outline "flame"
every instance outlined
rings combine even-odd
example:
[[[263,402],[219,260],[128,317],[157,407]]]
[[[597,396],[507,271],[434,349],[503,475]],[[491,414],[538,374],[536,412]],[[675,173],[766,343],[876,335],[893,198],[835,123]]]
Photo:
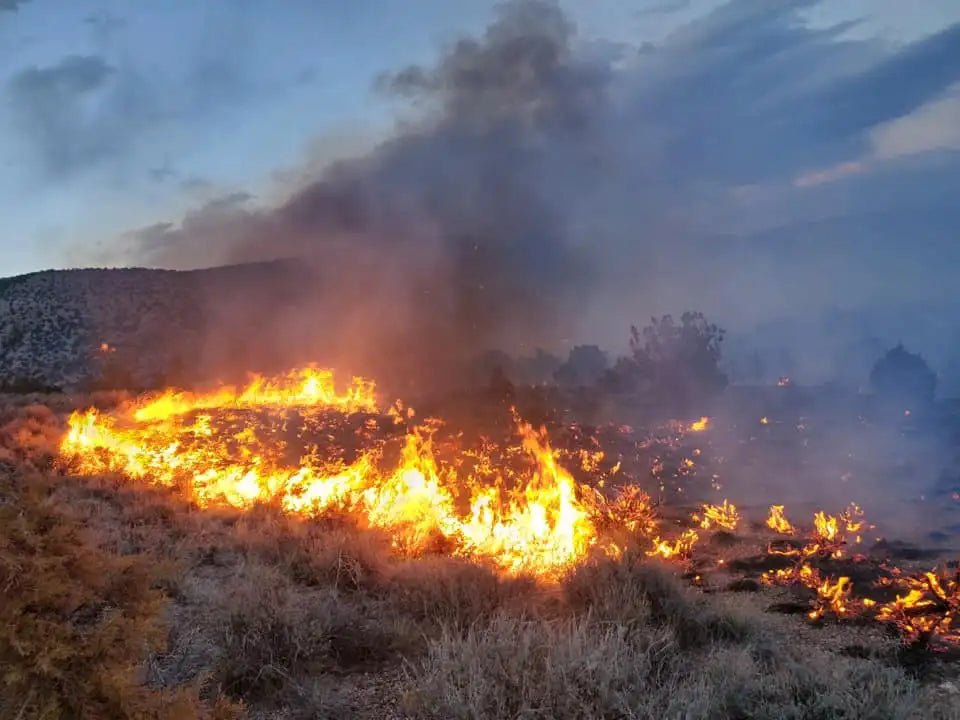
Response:
[[[772,505],[770,508],[770,513],[766,523],[768,527],[778,533],[791,535],[795,533],[795,529],[786,518],[784,514],[785,505]]]
[[[907,643],[928,642],[935,647],[944,645],[957,647],[960,643],[960,628],[955,627],[953,621],[960,611],[960,573],[945,570],[927,571],[916,577],[894,577],[882,584],[895,585],[906,591],[890,602],[878,606],[876,612],[877,620],[894,624]]]
[[[814,607],[807,615],[812,620],[821,619],[827,612],[831,612],[838,617],[844,617],[849,613],[850,596],[852,589],[852,584],[849,577],[841,576],[835,582],[831,582],[828,577],[815,587],[818,594],[818,598]]]
[[[851,503],[848,508],[837,516],[827,515],[822,511],[817,511],[814,516],[814,529],[812,540],[802,551],[805,556],[818,555],[825,555],[837,559],[843,556],[843,547],[847,542],[847,533],[858,533],[864,528],[863,511],[857,504]],[[857,534],[853,541],[858,544],[861,542],[861,537]]]
[[[442,537],[459,554],[488,560],[508,571],[549,575],[563,570],[585,555],[597,539],[593,520],[580,498],[584,491],[560,465],[544,431],[519,422],[520,447],[533,468],[508,489],[498,484],[481,483],[472,476],[458,477],[455,467],[441,469],[434,453],[432,426],[415,427],[407,433],[398,462],[384,469],[381,447],[365,450],[351,463],[338,463],[308,455],[293,463],[284,458],[285,443],[261,438],[263,418],[253,411],[266,409],[301,413],[371,411],[376,408],[373,383],[356,377],[343,393],[336,390],[331,371],[307,367],[276,378],[255,377],[245,388],[223,387],[203,395],[169,390],[104,416],[94,409],[72,414],[62,450],[83,474],[117,471],[164,485],[182,487],[198,505],[225,504],[240,508],[274,500],[289,512],[312,515],[334,510],[353,513],[363,524],[392,530],[398,550],[416,552]],[[282,412],[270,416],[282,420]]]
[[[811,604],[811,609],[807,614],[808,618],[814,621],[822,619],[829,613],[839,618],[843,618],[860,613],[868,603],[851,597],[853,586],[849,577],[842,576],[833,581],[822,576],[819,570],[804,562],[792,567],[763,573],[760,581],[767,585],[782,585],[799,584],[816,592],[816,597]]]
[[[699,522],[701,529],[709,529],[714,526],[731,531],[735,530],[739,522],[740,517],[736,506],[724,499],[721,505],[716,505],[704,504],[702,507],[702,514],[693,514],[693,520]]]
[[[133,411],[134,419],[141,422],[165,420],[195,411],[231,408],[265,408],[318,407],[335,409],[347,412],[376,412],[375,383],[355,376],[345,391],[339,393],[335,387],[333,371],[309,366],[277,377],[269,378],[256,374],[244,388],[225,386],[211,392],[201,394],[172,390],[146,397]]]
[[[72,413],[60,452],[80,474],[114,472],[181,490],[200,507],[223,505],[244,509],[259,503],[274,503],[287,512],[307,516],[343,512],[360,525],[388,530],[398,553],[414,554],[437,549],[490,564],[509,574],[528,573],[544,579],[555,579],[595,551],[616,557],[641,541],[647,556],[682,562],[689,560],[700,538],[696,528],[663,537],[650,497],[637,486],[627,484],[606,494],[576,481],[560,462],[561,453],[551,447],[546,431],[516,419],[516,434],[506,447],[487,441],[478,449],[455,447],[455,458],[449,459],[437,436],[439,422],[427,420],[413,426],[414,411],[398,403],[378,418],[361,416],[356,434],[362,444],[348,460],[306,444],[291,458],[290,432],[326,436],[350,413],[378,413],[374,383],[357,377],[340,389],[331,371],[308,366],[276,377],[255,377],[243,387],[223,386],[202,394],[170,390],[138,399],[105,414],[93,408]],[[941,569],[906,577],[896,570],[879,583],[897,589],[896,599],[885,603],[855,596],[850,577],[824,575],[825,560],[841,557],[850,537],[857,543],[866,525],[861,507],[853,504],[836,516],[817,510],[807,544],[780,549],[773,542],[767,552],[796,558],[792,567],[762,574],[765,585],[800,585],[812,594],[809,619],[868,617],[896,626],[906,642],[960,646],[960,632],[953,622],[960,609],[960,573]],[[701,529],[736,529],[740,517],[736,506],[725,499],[720,505],[704,504],[695,518]],[[597,472],[605,456],[599,450],[564,453],[586,472]],[[772,505],[766,526],[780,534],[797,534],[780,505]],[[380,421],[389,417],[399,441],[377,437]],[[663,472],[663,462],[658,457],[651,472],[658,478]],[[706,416],[689,427],[695,431],[708,427]],[[684,458],[680,471],[694,463]]]
[[[710,418],[706,416],[702,416],[697,420],[689,424],[687,429],[692,432],[701,432],[709,428],[710,422]]]
[[[695,530],[687,529],[677,538],[671,542],[660,538],[659,536],[654,537],[652,541],[653,548],[646,554],[651,557],[659,557],[665,559],[687,558],[691,553],[694,546],[700,537]]]

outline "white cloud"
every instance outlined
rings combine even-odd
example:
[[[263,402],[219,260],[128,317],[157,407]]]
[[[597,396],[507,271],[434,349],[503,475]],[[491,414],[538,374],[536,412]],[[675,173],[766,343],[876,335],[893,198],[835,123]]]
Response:
[[[822,184],[836,181],[845,177],[858,174],[864,171],[865,167],[864,163],[860,161],[847,161],[828,167],[802,173],[794,178],[794,185],[801,188],[814,186]]]
[[[869,132],[869,137],[873,154],[877,159],[886,160],[940,150],[960,150],[960,84],[955,84],[949,91],[939,98],[920,106],[910,113],[877,126]]]

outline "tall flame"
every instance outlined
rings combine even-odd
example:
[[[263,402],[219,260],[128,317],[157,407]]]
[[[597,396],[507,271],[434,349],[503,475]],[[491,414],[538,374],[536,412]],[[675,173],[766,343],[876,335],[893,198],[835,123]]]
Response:
[[[560,464],[544,433],[525,423],[518,423],[522,449],[534,468],[510,488],[481,483],[471,476],[458,477],[455,468],[441,469],[434,452],[431,428],[424,426],[409,430],[397,464],[383,468],[380,448],[368,449],[350,464],[332,464],[308,456],[295,463],[284,460],[282,444],[259,439],[257,424],[241,416],[242,429],[225,429],[212,415],[221,410],[251,409],[371,411],[375,406],[372,383],[356,378],[344,392],[336,391],[331,371],[308,368],[276,378],[256,378],[244,388],[223,387],[206,394],[167,391],[106,416],[93,409],[72,414],[62,449],[84,473],[117,471],[165,485],[182,485],[200,506],[221,503],[241,508],[274,500],[290,513],[317,514],[332,510],[351,512],[361,523],[392,530],[398,548],[422,549],[434,538],[444,537],[458,553],[488,560],[508,571],[547,575],[561,571],[586,554],[597,539],[593,521],[580,498],[582,489]],[[466,493],[466,509],[458,512],[462,498]]]

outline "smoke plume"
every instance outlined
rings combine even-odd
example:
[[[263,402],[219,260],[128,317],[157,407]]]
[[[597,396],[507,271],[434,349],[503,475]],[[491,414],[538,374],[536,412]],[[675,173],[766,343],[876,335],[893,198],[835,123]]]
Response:
[[[459,40],[433,68],[410,67],[379,80],[383,89],[425,108],[421,122],[404,128],[365,157],[338,163],[275,210],[249,211],[239,203],[220,203],[188,216],[179,228],[155,227],[148,242],[153,264],[176,266],[296,257],[311,269],[293,317],[273,318],[272,325],[295,323],[298,343],[308,337],[313,351],[361,355],[346,360],[362,365],[374,355],[388,359],[394,375],[408,375],[419,367],[436,381],[438,374],[455,368],[477,351],[497,344],[514,345],[553,342],[562,325],[559,320],[591,282],[587,258],[571,244],[565,220],[542,180],[563,155],[563,167],[569,169],[592,140],[593,118],[604,99],[606,73],[578,59],[572,50],[573,29],[559,10],[549,3],[531,1],[507,5],[480,40]],[[224,323],[237,311],[232,302],[222,311]]]
[[[516,0],[500,7],[496,18],[480,37],[456,41],[431,67],[408,67],[379,79],[378,86],[420,112],[367,155],[332,165],[277,207],[250,210],[243,196],[232,197],[139,233],[143,261],[164,267],[186,267],[297,257],[297,279],[280,277],[286,310],[280,313],[263,299],[214,298],[211,346],[224,347],[213,331],[250,333],[277,355],[322,358],[404,381],[436,381],[490,346],[529,352],[538,344],[560,350],[564,340],[625,344],[628,326],[654,314],[699,308],[732,331],[786,315],[912,299],[930,301],[943,297],[949,280],[938,268],[958,251],[947,232],[957,211],[943,198],[913,193],[934,172],[941,188],[957,173],[957,164],[872,158],[872,131],[935,102],[956,81],[958,25],[894,50],[845,36],[848,26],[812,28],[799,14],[811,2],[771,5],[750,0],[733,0],[675,32],[653,47],[617,48],[580,37],[557,4],[543,0]],[[929,220],[925,249],[904,266],[905,238],[891,218],[914,218],[919,213]],[[905,75],[925,78],[920,85],[900,82]]]

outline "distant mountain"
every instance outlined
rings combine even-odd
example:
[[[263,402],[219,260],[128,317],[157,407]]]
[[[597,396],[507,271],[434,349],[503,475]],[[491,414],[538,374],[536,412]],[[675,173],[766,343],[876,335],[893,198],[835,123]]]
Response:
[[[290,260],[189,271],[174,271],[136,268],[45,271],[0,280],[0,389],[57,388],[67,390],[105,386],[148,387],[202,375],[216,364],[218,352],[255,365],[256,350],[270,345],[270,317],[281,306],[297,299],[299,290],[307,284],[300,268]],[[232,342],[211,342],[228,325]]]

